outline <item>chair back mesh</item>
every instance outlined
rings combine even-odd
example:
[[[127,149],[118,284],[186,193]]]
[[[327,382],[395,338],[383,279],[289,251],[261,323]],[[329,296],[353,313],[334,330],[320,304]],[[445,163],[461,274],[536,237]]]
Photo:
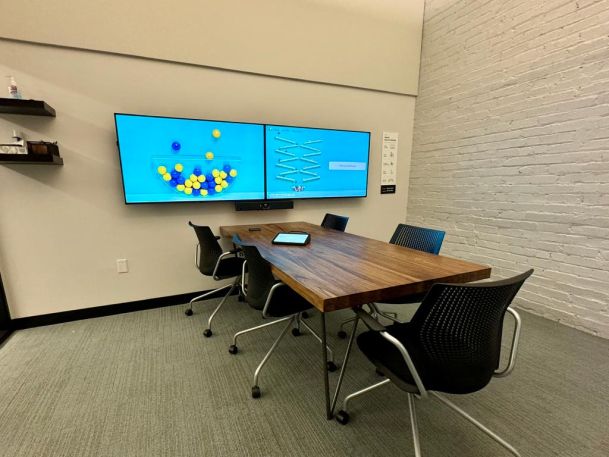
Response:
[[[533,269],[522,274],[505,280],[470,285],[458,284],[434,284],[411,320],[411,334],[416,342],[416,364],[428,389],[452,393],[467,393],[476,391],[487,385],[500,362],[500,350],[504,315],[508,307],[525,280],[532,274]]]
[[[399,224],[391,238],[389,243],[433,254],[438,254],[442,245],[445,234],[445,232],[428,228],[413,226],[405,224]]]
[[[197,237],[200,249],[198,263],[200,272],[204,275],[208,276],[212,275],[216,264],[219,257],[222,253],[222,249],[213,233],[209,227],[196,225],[189,221],[189,225],[193,228]]]
[[[337,230],[344,232],[348,223],[349,217],[336,215],[328,213],[324,215],[321,225],[322,227]]]
[[[256,246],[252,245],[244,244],[238,235],[233,235],[233,243],[241,247],[244,253],[247,264],[247,286],[245,298],[249,305],[256,309],[262,310],[265,304],[271,288],[277,282],[272,273],[270,264],[262,257]]]

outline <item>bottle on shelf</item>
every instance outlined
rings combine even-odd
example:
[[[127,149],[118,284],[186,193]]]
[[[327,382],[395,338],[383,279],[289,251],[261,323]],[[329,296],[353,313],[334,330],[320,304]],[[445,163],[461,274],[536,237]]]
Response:
[[[19,90],[16,82],[14,76],[8,76],[9,80],[8,91],[9,98],[16,99],[22,99],[22,96]]]

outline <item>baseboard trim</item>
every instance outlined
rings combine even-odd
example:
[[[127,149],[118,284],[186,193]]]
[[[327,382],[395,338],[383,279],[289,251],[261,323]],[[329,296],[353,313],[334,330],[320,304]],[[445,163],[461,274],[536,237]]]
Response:
[[[11,331],[61,323],[125,313],[145,310],[188,303],[191,299],[209,291],[202,291],[198,292],[190,293],[147,299],[117,304],[107,305],[42,315],[13,319],[11,321]],[[225,293],[224,289],[217,294],[210,295],[207,299],[216,298],[221,296]],[[233,295],[238,293],[236,290]]]
[[[12,331],[13,330],[0,330],[0,347],[4,341],[11,335]]]

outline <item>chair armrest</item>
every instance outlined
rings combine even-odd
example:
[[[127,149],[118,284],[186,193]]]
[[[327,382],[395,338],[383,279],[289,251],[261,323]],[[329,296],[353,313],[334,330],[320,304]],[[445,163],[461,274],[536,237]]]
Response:
[[[360,319],[373,331],[379,332],[381,336],[398,349],[404,360],[410,372],[422,398],[426,398],[428,396],[427,391],[405,346],[396,338],[388,332],[386,327],[385,327],[364,310],[360,308],[354,309],[356,317]]]
[[[513,369],[515,365],[516,357],[520,335],[521,325],[521,319],[518,313],[512,308],[508,307],[507,312],[511,314],[514,319],[514,331],[512,336],[512,340],[508,364],[503,370],[499,370],[499,369],[494,372],[494,377],[504,377],[510,374]]]
[[[216,279],[217,279],[216,275],[220,264],[223,259],[230,256],[234,255],[234,253],[230,251],[225,251],[227,252],[223,252],[218,258],[215,266],[213,272],[212,276]]]
[[[428,394],[426,389],[407,350],[404,346],[398,339],[391,335],[387,331],[381,331],[380,335],[392,344],[398,349],[402,356],[410,372],[422,398],[427,398]]]
[[[221,238],[221,236],[217,236],[216,234],[215,238],[216,240],[220,240]]]
[[[241,290],[244,295],[247,295],[246,277],[247,267],[247,260],[245,260],[242,265],[241,282]]]
[[[278,282],[272,286],[267,297],[265,304],[262,311],[262,314],[264,318],[269,317],[267,314],[268,308],[269,307],[271,302],[272,296],[274,293],[278,288],[287,286],[286,284],[282,282]]]
[[[199,263],[200,249],[200,245],[198,242],[195,248],[195,264],[197,269],[199,269]]]

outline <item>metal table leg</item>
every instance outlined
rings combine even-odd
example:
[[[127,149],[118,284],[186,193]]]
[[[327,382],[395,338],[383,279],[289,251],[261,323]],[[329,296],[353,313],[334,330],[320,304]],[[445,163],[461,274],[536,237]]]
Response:
[[[356,332],[359,321],[359,317],[355,315],[353,326],[347,347],[345,353],[335,391],[331,404],[331,415],[334,415],[336,405],[342,384],[352,347]]]
[[[324,380],[325,398],[326,418],[330,421],[333,417],[330,403],[329,380],[328,365],[326,343],[326,330],[325,313],[320,311],[321,327],[321,335],[322,343],[321,341],[322,354],[323,370]]]

